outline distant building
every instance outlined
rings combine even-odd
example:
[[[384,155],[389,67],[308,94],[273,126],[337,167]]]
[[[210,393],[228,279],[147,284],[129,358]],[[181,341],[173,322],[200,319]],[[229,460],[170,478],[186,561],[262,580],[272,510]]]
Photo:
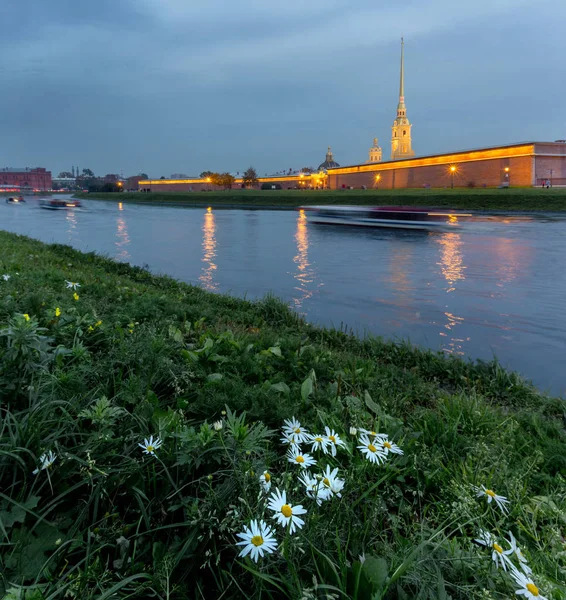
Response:
[[[378,143],[378,138],[374,138],[372,146],[369,151],[369,158],[368,163],[382,162],[382,149]]]
[[[11,185],[20,186],[22,190],[37,190],[42,191],[52,189],[52,174],[44,168],[0,168],[0,185],[7,186]]]
[[[190,176],[182,173],[173,173],[175,174],[171,174],[170,179],[190,179]]]
[[[318,171],[326,171],[327,169],[341,167],[338,163],[334,161],[333,155],[330,145],[328,148],[326,156],[325,161],[318,166]]]

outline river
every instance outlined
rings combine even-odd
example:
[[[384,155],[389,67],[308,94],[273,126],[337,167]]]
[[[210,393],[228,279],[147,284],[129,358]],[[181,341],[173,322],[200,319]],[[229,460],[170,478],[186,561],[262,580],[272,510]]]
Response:
[[[364,230],[310,224],[304,211],[248,210],[160,207],[84,200],[82,210],[50,211],[39,209],[39,199],[28,196],[26,204],[12,206],[0,201],[0,228],[49,242],[65,243],[84,251],[93,251],[137,265],[147,265],[154,273],[164,273],[209,290],[253,299],[272,292],[317,324],[352,329],[361,336],[366,332],[411,342],[459,356],[487,359],[497,356],[503,365],[523,374],[541,389],[562,396],[566,390],[564,293],[566,289],[566,218],[558,215],[512,216],[473,224],[464,229],[446,233],[385,230]]]

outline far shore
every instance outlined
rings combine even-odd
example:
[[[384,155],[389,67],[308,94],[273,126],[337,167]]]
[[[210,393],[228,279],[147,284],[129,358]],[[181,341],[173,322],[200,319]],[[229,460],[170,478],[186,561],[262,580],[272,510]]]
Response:
[[[187,192],[151,193],[133,192],[111,193],[76,193],[75,198],[114,201],[129,203],[190,207],[210,206],[220,208],[252,208],[291,209],[306,205],[403,205],[445,207],[467,210],[558,212],[566,211],[566,189],[518,188],[501,189],[495,188],[469,189],[452,189],[355,190],[278,190],[270,191],[248,190],[235,190],[204,192]]]

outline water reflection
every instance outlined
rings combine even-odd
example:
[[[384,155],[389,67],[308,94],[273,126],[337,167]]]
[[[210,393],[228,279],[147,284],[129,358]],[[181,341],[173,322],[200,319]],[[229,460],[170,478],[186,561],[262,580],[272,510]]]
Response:
[[[67,230],[69,243],[78,240],[77,227],[77,216],[74,210],[66,210],[66,219],[68,226]]]
[[[122,261],[128,261],[131,257],[128,248],[131,241],[129,235],[127,226],[124,217],[118,216],[116,220],[117,229],[116,232],[116,240],[115,244],[117,250],[116,259]],[[119,202],[118,207],[119,211],[123,211],[123,204]]]
[[[440,268],[441,272],[447,283],[446,293],[456,292],[456,284],[461,281],[465,280],[465,267],[461,250],[463,245],[461,234],[457,233],[446,233],[435,240],[440,246],[440,260],[437,264]],[[463,345],[466,341],[470,341],[470,338],[462,338],[454,336],[454,331],[458,325],[464,322],[464,318],[456,315],[452,312],[448,310],[444,312],[447,322],[443,326],[446,331],[441,331],[439,334],[443,340],[442,348],[445,352],[453,354],[464,355]]]
[[[213,291],[218,291],[218,284],[213,279],[213,275],[217,268],[217,266],[214,261],[216,257],[216,237],[215,216],[212,211],[212,207],[208,207],[204,215],[204,222],[202,227],[203,235],[203,240],[202,244],[203,252],[203,256],[202,261],[205,265],[202,269],[199,279],[202,285],[206,290]]]
[[[301,209],[297,218],[295,238],[297,246],[297,253],[292,260],[298,266],[294,277],[297,283],[294,289],[299,294],[294,294],[293,300],[296,308],[302,308],[304,301],[312,297],[313,292],[311,284],[315,281],[315,272],[309,260],[308,254],[309,244],[307,218],[304,210]]]

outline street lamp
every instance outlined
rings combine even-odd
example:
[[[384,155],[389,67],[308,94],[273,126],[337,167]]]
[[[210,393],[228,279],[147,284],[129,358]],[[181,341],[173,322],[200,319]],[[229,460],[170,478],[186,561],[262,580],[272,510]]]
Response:
[[[380,178],[381,180],[381,176],[382,175],[378,174],[375,176],[376,188],[377,189],[378,189]]]
[[[451,189],[455,188],[454,187],[454,175],[456,171],[457,170],[455,165],[451,165],[453,166],[450,166],[451,178]]]

